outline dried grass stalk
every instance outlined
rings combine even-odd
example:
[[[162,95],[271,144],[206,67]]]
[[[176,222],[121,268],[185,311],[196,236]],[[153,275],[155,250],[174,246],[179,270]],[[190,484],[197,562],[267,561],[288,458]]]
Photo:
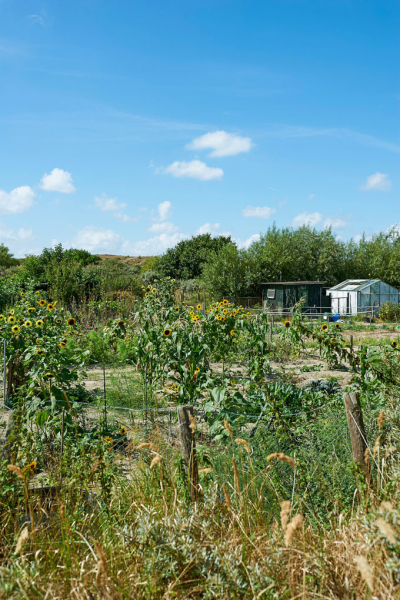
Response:
[[[213,472],[213,470],[214,469],[210,468],[199,469],[199,474],[207,474]]]
[[[373,449],[373,455],[375,458],[375,455],[379,452],[380,444],[380,436],[378,436],[374,444]]]
[[[372,569],[365,556],[359,556],[354,558],[354,562],[355,562],[363,580],[365,581],[372,593],[373,590],[373,573]]]
[[[29,531],[28,527],[25,527],[21,532],[16,545],[14,553],[18,554],[20,553],[23,547],[29,536]]]
[[[383,429],[382,428],[384,424],[385,418],[385,411],[383,410],[382,409],[377,420],[377,422],[379,429]]]
[[[380,506],[382,510],[386,510],[390,512],[393,512],[394,508],[392,503],[386,501],[382,501]]]
[[[301,514],[297,514],[287,526],[286,531],[285,540],[285,544],[287,548],[291,543],[294,534],[297,528],[298,528],[302,525],[303,521],[302,515]]]
[[[288,517],[291,511],[291,502],[287,500],[281,503],[281,511],[280,515],[281,519],[281,525],[283,532],[285,532],[287,527],[288,519]]]
[[[237,467],[236,462],[234,457],[232,457],[232,460],[234,472],[234,476],[235,488],[238,495],[240,495],[240,489],[239,476]]]
[[[231,503],[230,501],[230,497],[225,485],[222,486],[223,490],[225,499],[225,501],[227,505],[229,510],[232,511]]]
[[[245,447],[247,453],[250,455],[251,451],[250,447],[246,440],[239,438],[238,437],[235,441],[237,444],[242,445]]]
[[[20,467],[16,465],[8,464],[7,467],[9,470],[10,471],[16,475],[21,479],[24,480],[24,477],[22,471]]]
[[[233,435],[232,430],[227,420],[224,419],[224,426],[226,430],[231,438],[232,439],[233,439]]]
[[[160,455],[156,455],[152,460],[150,464],[150,469],[151,469],[156,465],[161,462],[162,458],[162,456]]]
[[[105,552],[98,542],[94,539],[94,545],[99,561],[97,569],[96,581],[98,585],[101,575],[107,577],[108,574],[107,557]]]
[[[375,524],[383,535],[392,543],[395,544],[396,542],[396,534],[394,530],[390,524],[383,520],[383,519],[380,518],[375,521]]]
[[[277,453],[273,453],[267,457],[268,461],[274,458],[276,458],[280,461],[284,461],[285,462],[294,468],[295,464],[293,459],[285,454],[276,452]]]
[[[145,443],[142,443],[137,446],[137,450],[138,448],[139,450],[143,448],[149,448],[150,450],[157,451],[158,449],[153,443],[149,442]]]

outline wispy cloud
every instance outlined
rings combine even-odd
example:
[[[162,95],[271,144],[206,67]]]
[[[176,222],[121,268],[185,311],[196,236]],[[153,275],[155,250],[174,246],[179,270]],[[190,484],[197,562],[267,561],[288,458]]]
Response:
[[[115,211],[122,210],[126,207],[126,203],[117,203],[116,199],[112,198],[108,198],[104,193],[101,197],[96,197],[94,200],[97,207],[102,211]]]
[[[378,172],[366,178],[366,182],[360,188],[366,191],[374,190],[387,191],[391,189],[392,185],[390,180],[388,174],[384,174]]]
[[[242,210],[242,216],[246,218],[254,218],[269,219],[276,211],[276,209],[265,206],[263,207],[259,207],[248,206]]]
[[[292,227],[300,227],[304,225],[310,225],[312,228],[322,220],[322,216],[319,212],[309,213],[304,212],[297,215],[292,221]]]
[[[183,162],[176,161],[164,169],[158,169],[157,172],[160,173],[170,174],[174,177],[181,178],[185,177],[197,179],[204,181],[208,181],[218,179],[222,179],[224,173],[221,168],[207,166],[205,163],[199,160],[193,160],[188,162],[182,161]]]
[[[212,152],[207,156],[214,157],[221,157],[237,155],[237,154],[249,151],[254,145],[250,138],[228,133],[221,130],[220,131],[210,132],[203,135],[195,139],[186,146],[189,149],[197,150],[212,149]]]
[[[30,21],[43,27],[47,27],[51,25],[52,23],[52,19],[50,19],[46,12],[46,11],[42,10],[39,14],[33,14],[29,16]]]

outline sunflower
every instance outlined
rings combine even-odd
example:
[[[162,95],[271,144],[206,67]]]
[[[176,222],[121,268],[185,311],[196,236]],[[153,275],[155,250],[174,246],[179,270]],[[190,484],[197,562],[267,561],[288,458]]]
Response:
[[[338,330],[340,330],[340,324],[336,323],[335,328]]]
[[[43,354],[43,351],[40,347],[36,349],[36,355],[40,355],[39,356]]]
[[[63,338],[61,341],[62,343],[67,344],[68,340],[67,338]]]
[[[23,321],[24,320],[20,317],[17,319],[18,323],[22,323]]]
[[[189,314],[189,315],[193,317],[194,315],[194,311],[190,311]]]
[[[42,298],[39,302],[39,305],[42,307],[46,305],[46,301],[43,299]]]
[[[20,332],[20,327],[18,325],[14,325],[12,328],[12,332],[16,335]]]
[[[47,309],[49,312],[54,310],[54,305],[52,304],[48,304],[47,307]]]
[[[391,342],[391,346],[394,348],[397,348],[398,344],[396,340],[394,340]]]
[[[8,313],[10,316],[14,315],[14,311],[15,313],[14,309],[12,309],[8,311]]]
[[[42,322],[44,321],[40,319],[36,321],[36,327],[40,327],[39,328],[43,327],[44,322]]]
[[[235,335],[235,331],[233,330],[232,331],[231,329],[230,334],[232,337]]]
[[[67,325],[72,326],[75,324],[75,319],[71,317],[72,318],[68,318],[67,323]]]
[[[327,324],[323,324],[321,327],[321,329],[324,333],[328,328],[328,325]]]
[[[32,313],[35,312],[35,308],[33,307],[29,307],[27,311],[28,313]]]
[[[226,319],[226,317],[220,317],[221,322],[222,321],[225,321]]]
[[[200,372],[200,368],[198,366],[195,370],[195,373],[199,374],[198,373]]]
[[[123,320],[119,320],[117,323],[118,326],[121,327],[124,325],[124,321]]]
[[[248,311],[247,310],[246,316],[250,316],[250,312]]]
[[[284,322],[284,326],[286,329],[290,328],[290,324],[291,325],[289,320],[285,320]]]
[[[222,309],[224,310],[222,311],[224,315],[227,315],[228,314],[228,310],[225,308],[226,309]]]
[[[60,342],[59,346],[63,349],[67,348],[66,347],[66,343],[62,342]]]
[[[192,322],[194,323],[198,322],[197,321],[196,317],[192,317]]]
[[[30,320],[26,320],[28,321],[25,321],[24,326],[28,328],[32,326],[32,322]]]
[[[32,473],[35,471],[37,465],[36,461],[33,461],[26,466],[26,470],[27,470]]]
[[[127,431],[127,429],[123,426],[121,426],[120,431],[120,435],[122,436],[126,435]]]
[[[201,304],[198,304],[196,307],[197,310],[201,310],[202,306]]]
[[[14,316],[10,316],[8,319],[8,322],[11,324],[15,323],[16,319]]]
[[[163,333],[164,333],[165,338],[166,337],[169,337],[170,336],[172,332],[171,329],[167,328],[166,328]]]
[[[62,324],[62,320],[61,318],[57,318],[56,321],[57,324],[60,325]]]
[[[175,309],[175,312],[179,312],[179,307],[175,307],[174,311]]]
[[[113,445],[113,438],[109,436],[106,436],[104,439],[105,442],[111,446]]]
[[[40,339],[36,339],[36,344],[39,345],[40,345],[41,341]]]
[[[25,294],[24,292],[20,292],[22,293],[20,294],[22,298],[26,295]]]
[[[46,375],[47,378],[51,378],[54,377],[53,373],[49,372],[47,372]]]
[[[36,291],[35,293],[36,295],[40,295],[40,291]]]

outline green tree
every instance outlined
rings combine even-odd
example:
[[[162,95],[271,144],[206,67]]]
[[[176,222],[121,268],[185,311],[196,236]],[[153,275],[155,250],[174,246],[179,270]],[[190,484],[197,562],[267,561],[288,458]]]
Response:
[[[0,245],[0,267],[7,268],[13,267],[19,265],[20,261],[14,257],[14,255],[10,252],[8,247],[6,247],[2,242]]]
[[[195,236],[188,240],[183,240],[174,247],[169,249],[161,256],[156,260],[152,268],[164,277],[168,276],[172,278],[184,280],[197,278],[201,276],[205,262],[211,254],[217,252],[225,247],[235,245],[230,237],[223,236],[213,237],[209,233]]]
[[[230,297],[234,298],[245,295],[248,291],[251,278],[251,265],[247,257],[246,251],[240,250],[233,244],[229,244],[217,252],[212,252],[204,266],[202,277],[203,286],[207,289],[211,296],[218,299],[224,297]]]

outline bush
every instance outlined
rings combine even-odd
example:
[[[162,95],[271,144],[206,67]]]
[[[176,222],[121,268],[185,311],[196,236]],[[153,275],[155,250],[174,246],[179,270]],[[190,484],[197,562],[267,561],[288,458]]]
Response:
[[[385,302],[381,307],[379,312],[379,316],[382,320],[387,321],[398,321],[400,317],[400,304],[388,302]]]

